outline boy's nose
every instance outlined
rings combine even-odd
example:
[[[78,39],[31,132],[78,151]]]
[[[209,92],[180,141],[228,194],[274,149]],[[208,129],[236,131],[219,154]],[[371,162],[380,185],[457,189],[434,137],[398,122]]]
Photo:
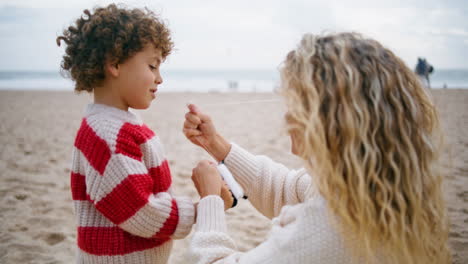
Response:
[[[163,82],[162,76],[159,74],[155,76],[155,82],[158,86],[159,85]]]

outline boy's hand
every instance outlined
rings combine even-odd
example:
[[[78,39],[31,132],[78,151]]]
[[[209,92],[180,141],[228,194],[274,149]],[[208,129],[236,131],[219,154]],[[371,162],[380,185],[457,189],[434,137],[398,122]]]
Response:
[[[205,160],[198,163],[198,165],[193,169],[192,174],[192,180],[201,198],[203,198],[209,195],[216,195],[221,196],[221,188],[223,184],[223,181],[214,163]]]
[[[209,195],[217,195],[221,197],[224,202],[224,206],[225,210],[233,207],[234,199],[227,185],[223,180],[216,167],[215,163],[208,161],[202,161],[193,169],[192,176],[192,180],[201,198],[205,197]]]
[[[183,132],[186,137],[193,143],[205,149],[212,156],[219,161],[223,160],[226,157],[230,150],[231,146],[223,137],[218,134],[213,123],[211,117],[203,113],[193,104],[188,104],[189,111],[185,116],[185,120],[183,128]]]

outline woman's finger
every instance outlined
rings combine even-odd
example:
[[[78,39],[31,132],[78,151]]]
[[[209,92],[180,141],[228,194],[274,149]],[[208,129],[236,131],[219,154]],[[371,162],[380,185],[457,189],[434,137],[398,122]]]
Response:
[[[186,121],[190,121],[189,122],[197,125],[201,124],[201,121],[200,116],[199,118],[196,114],[189,112],[185,114],[185,117]]]
[[[211,123],[212,121],[211,122],[211,117],[208,115],[202,113],[198,113],[198,115],[197,115],[200,119],[202,123]]]
[[[191,112],[195,114],[198,114],[200,112],[197,106],[193,104],[188,104],[188,108],[190,111]]]
[[[203,123],[201,124],[197,127],[197,128],[202,131],[204,131],[208,133],[210,133],[211,130],[212,132],[212,126],[211,124]]]
[[[211,122],[211,120],[210,116],[205,114],[201,111],[200,110],[197,106],[193,104],[189,104],[188,107],[188,108],[190,111],[190,113],[194,114],[198,117],[200,118],[201,122]]]
[[[203,135],[202,134],[202,132],[196,129],[190,128],[183,128],[183,132],[186,137],[190,137]]]
[[[195,129],[199,126],[198,125],[193,123],[186,120],[184,123],[184,128]]]
[[[221,188],[221,198],[223,199],[225,207],[225,211],[226,210],[235,206],[234,198],[226,183],[223,180],[223,184]]]

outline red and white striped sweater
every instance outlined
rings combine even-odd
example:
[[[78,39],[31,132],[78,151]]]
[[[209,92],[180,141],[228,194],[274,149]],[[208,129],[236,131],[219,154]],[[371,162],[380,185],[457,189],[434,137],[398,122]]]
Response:
[[[189,234],[194,221],[194,206],[190,198],[174,197],[171,192],[171,173],[159,138],[133,113],[100,104],[90,104],[87,108],[80,128],[77,134],[74,146],[71,176],[71,189],[74,202],[77,222],[78,263],[167,263],[172,246],[172,239],[180,239]]]

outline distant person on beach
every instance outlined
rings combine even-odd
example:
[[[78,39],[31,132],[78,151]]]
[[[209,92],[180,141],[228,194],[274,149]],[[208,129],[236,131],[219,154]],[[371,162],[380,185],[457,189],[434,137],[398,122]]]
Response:
[[[173,239],[182,239],[190,233],[195,219],[195,206],[189,197],[174,196],[171,186],[173,178],[159,137],[133,113],[128,108],[147,109],[155,98],[158,87],[163,81],[160,71],[161,64],[171,52],[173,45],[169,30],[159,17],[147,9],[128,9],[111,4],[106,7],[95,8],[92,13],[88,10],[57,38],[58,46],[63,41],[67,45],[61,67],[70,74],[77,92],[87,91],[93,94],[94,102],[87,106],[74,143],[71,173],[71,191],[74,202],[77,225],[77,242],[78,246],[77,263],[144,263],[148,264],[167,263],[173,244]],[[232,196],[225,199],[232,204]]]
[[[222,182],[214,164],[202,160],[193,171],[192,179],[201,197],[198,207],[195,232],[191,241],[189,254],[194,263],[305,263],[450,263],[447,216],[441,189],[441,176],[435,166],[439,152],[437,136],[440,132],[436,108],[414,73],[395,55],[376,41],[354,33],[342,33],[327,35],[304,35],[297,48],[288,53],[281,69],[281,92],[286,102],[285,124],[292,142],[291,151],[304,161],[304,169],[291,170],[265,156],[252,154],[235,143],[231,143],[218,133],[210,116],[194,105],[189,105],[183,129],[186,137],[193,143],[203,148],[218,161],[223,161],[243,188],[251,204],[261,213],[272,220],[272,228],[266,240],[253,249],[243,252],[237,250],[235,241],[228,234],[223,201],[220,197]]]
[[[425,58],[423,58],[419,57],[418,60],[415,70],[416,73],[419,77],[421,81],[426,87],[431,88],[430,84],[430,80],[429,75],[433,73],[434,69],[433,66],[429,64]]]

